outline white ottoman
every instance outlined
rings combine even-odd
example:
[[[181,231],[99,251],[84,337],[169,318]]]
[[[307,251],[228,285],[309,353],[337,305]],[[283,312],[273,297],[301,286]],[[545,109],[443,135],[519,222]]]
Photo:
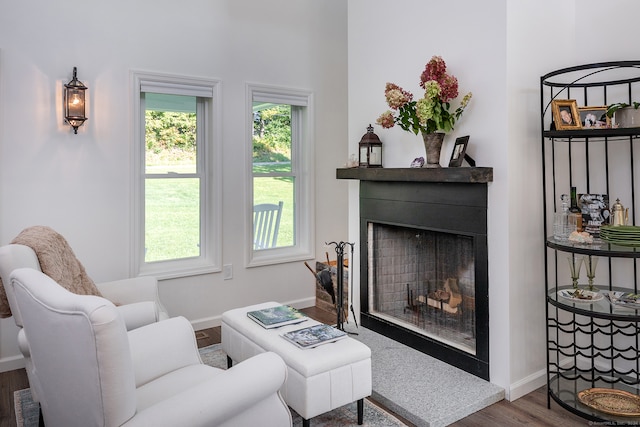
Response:
[[[223,314],[221,330],[223,349],[228,356],[229,364],[241,362],[258,354],[268,351],[275,352],[283,358],[288,368],[287,380],[280,391],[287,404],[301,416],[305,427],[310,425],[309,420],[318,415],[355,401],[358,401],[358,425],[363,423],[363,399],[371,394],[372,387],[371,366],[371,350],[365,345],[349,337],[333,343],[327,343],[311,349],[300,349],[280,336],[282,333],[321,323],[311,319],[299,324],[295,324],[272,329],[266,329],[247,317],[247,312],[282,305],[276,302],[269,302],[228,311]]]

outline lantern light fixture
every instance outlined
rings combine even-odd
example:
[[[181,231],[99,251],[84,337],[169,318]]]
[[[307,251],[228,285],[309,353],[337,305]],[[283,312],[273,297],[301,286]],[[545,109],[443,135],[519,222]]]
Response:
[[[367,133],[363,135],[359,144],[359,168],[382,168],[382,143],[377,135],[373,132],[373,128],[371,124],[367,128]]]
[[[64,111],[65,121],[74,128],[74,134],[77,134],[78,127],[82,126],[87,119],[85,112],[85,92],[88,88],[83,83],[77,79],[77,67],[73,67],[73,77],[71,81],[64,85]]]

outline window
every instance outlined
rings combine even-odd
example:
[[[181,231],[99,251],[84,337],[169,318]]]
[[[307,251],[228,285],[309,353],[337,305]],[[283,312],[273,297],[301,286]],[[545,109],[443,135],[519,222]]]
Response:
[[[249,266],[261,265],[313,258],[313,226],[312,219],[314,194],[313,190],[312,97],[311,93],[303,91],[250,85],[248,89],[248,108],[251,112],[249,144],[251,178],[249,185],[250,204],[248,230]],[[280,215],[261,223],[257,211],[266,205],[276,208],[281,205]],[[268,234],[269,239],[261,239],[263,234]]]
[[[164,278],[220,271],[221,173],[217,142],[216,105],[218,85],[216,81],[134,72],[132,78],[134,87],[135,135],[134,169],[136,186],[134,193],[134,274],[151,274]]]

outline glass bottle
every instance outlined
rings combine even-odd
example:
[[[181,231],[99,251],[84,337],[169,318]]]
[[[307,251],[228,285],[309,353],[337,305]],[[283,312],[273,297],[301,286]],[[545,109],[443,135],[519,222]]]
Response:
[[[554,216],[553,231],[554,239],[561,241],[566,241],[568,238],[570,233],[569,230],[569,198],[565,193],[561,197],[561,210],[555,213]]]
[[[576,223],[576,231],[582,231],[582,214],[581,210],[578,206],[577,199],[577,192],[576,187],[571,187],[570,191],[571,197],[571,203],[569,209],[570,214],[572,218],[571,223]]]

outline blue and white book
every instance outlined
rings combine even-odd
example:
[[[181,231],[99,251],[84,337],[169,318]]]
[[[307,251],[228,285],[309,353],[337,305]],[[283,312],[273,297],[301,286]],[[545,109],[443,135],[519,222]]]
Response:
[[[331,326],[324,324],[320,324],[292,331],[282,334],[283,338],[284,338],[297,346],[304,349],[316,347],[320,345],[337,341],[341,339],[346,338],[347,334],[343,331]]]
[[[247,316],[265,328],[268,329],[274,328],[296,323],[300,323],[307,320],[307,316],[303,313],[292,307],[285,305],[278,306],[249,312],[248,311]]]

